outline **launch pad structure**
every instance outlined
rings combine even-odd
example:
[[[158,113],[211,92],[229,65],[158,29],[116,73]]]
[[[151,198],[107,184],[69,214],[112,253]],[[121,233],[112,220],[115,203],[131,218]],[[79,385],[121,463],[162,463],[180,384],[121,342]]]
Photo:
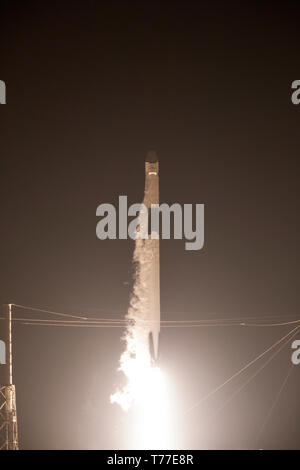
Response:
[[[18,441],[17,416],[16,407],[16,397],[15,386],[12,379],[12,333],[11,310],[11,304],[5,304],[3,308],[5,328],[5,338],[6,352],[5,356],[6,358],[4,368],[5,368],[4,385],[0,385],[0,450],[19,450]]]

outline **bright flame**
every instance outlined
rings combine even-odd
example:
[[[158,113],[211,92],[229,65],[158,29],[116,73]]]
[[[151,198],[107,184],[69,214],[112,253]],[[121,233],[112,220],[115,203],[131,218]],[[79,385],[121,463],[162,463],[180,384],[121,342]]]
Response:
[[[171,432],[170,425],[170,418],[167,388],[165,377],[160,369],[156,367],[152,367],[143,373],[137,385],[136,414],[136,426],[134,434],[134,442],[138,449],[166,449],[171,447],[170,436]]]
[[[132,438],[132,447],[136,449],[155,449],[171,447],[170,438],[171,431],[170,426],[169,394],[165,377],[160,368],[156,367],[151,364],[151,359],[148,346],[147,337],[143,337],[142,332],[143,329],[132,326],[131,333],[127,338],[127,349],[122,355],[119,368],[125,375],[127,379],[126,385],[111,396],[111,403],[116,403],[120,405],[124,411],[128,411],[131,407],[133,412],[132,427],[130,431]]]
[[[132,419],[133,425],[131,430],[132,438],[132,446],[136,449],[154,449],[167,448],[171,446],[170,439],[170,414],[166,379],[160,368],[152,366],[147,360],[147,364],[141,360],[132,359],[127,362],[125,366],[128,382],[125,388],[121,391],[116,392],[111,398],[111,403],[119,403],[125,411],[128,411],[130,405],[132,405],[134,418]]]

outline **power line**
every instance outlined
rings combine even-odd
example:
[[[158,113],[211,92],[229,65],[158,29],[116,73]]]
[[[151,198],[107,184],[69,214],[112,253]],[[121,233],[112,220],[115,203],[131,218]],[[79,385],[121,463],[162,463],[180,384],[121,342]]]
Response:
[[[247,323],[245,320],[263,319],[264,318],[272,319],[285,317],[285,315],[272,315],[268,316],[237,317],[232,318],[203,319],[199,320],[195,319],[175,320],[161,320],[161,324],[186,324],[191,323],[191,326],[204,324],[206,326],[207,324],[211,325],[215,324],[226,323],[233,324],[237,326],[284,326],[286,325],[300,323],[300,319],[290,321],[286,321],[267,323]],[[90,316],[65,313],[44,309],[16,304],[10,304],[16,307],[28,310],[41,312],[59,316],[74,318],[82,320],[98,320],[110,322],[123,322],[138,321],[147,323],[152,322],[147,320],[131,318],[126,315],[125,317],[115,319],[91,317]]]
[[[280,388],[278,392],[275,397],[275,398],[268,412],[264,421],[263,422],[259,432],[258,431],[257,440],[258,441],[264,430],[271,417],[272,413],[276,406],[287,383],[289,377],[295,365],[291,364],[286,375],[285,376]]]
[[[266,323],[253,323],[242,321],[238,321],[238,319],[230,318],[228,319],[211,319],[191,320],[187,319],[183,320],[161,320],[161,326],[164,327],[174,328],[183,327],[210,327],[214,326],[221,327],[235,326],[260,327],[264,327],[285,326],[300,323],[300,320],[286,321]],[[36,311],[49,314],[71,318],[76,318],[83,322],[102,322],[108,325],[121,324],[125,326],[131,322],[138,322],[144,324],[155,323],[155,322],[138,318],[132,318],[128,315],[124,318],[116,319],[102,318],[82,316],[60,312],[17,304],[12,304],[13,306],[32,311]],[[45,322],[48,320],[42,319],[30,319],[31,323],[34,322]],[[14,321],[20,321],[21,319],[17,318],[13,318]],[[258,317],[252,317],[253,319]],[[23,320],[27,322],[27,319]],[[50,326],[50,320],[48,322]]]
[[[144,324],[154,323],[155,322],[144,320],[121,320],[99,319],[95,318],[94,320],[57,320],[47,319],[25,318],[17,318],[12,318],[12,321],[19,322],[27,322],[22,324],[44,324],[48,326],[54,326],[58,323],[62,323],[66,326],[72,326],[73,324],[77,324],[77,326],[95,325],[114,326],[118,325],[124,327],[125,327],[132,322],[140,322]],[[231,323],[224,322],[218,323],[193,323],[181,321],[176,324],[176,321],[162,322],[161,328],[192,328],[196,327],[200,328],[209,327],[236,327],[240,326],[245,327],[262,327],[285,326],[300,323],[300,320],[290,321],[291,322],[273,323],[264,324],[256,323],[247,323],[243,322]],[[0,316],[0,320],[4,320],[4,318]]]
[[[124,326],[122,325],[108,325],[102,324],[98,325],[94,324],[93,325],[89,324],[74,324],[68,325],[70,324],[57,323],[45,324],[47,323],[29,322],[24,322],[23,325],[39,326],[58,327],[65,327],[90,328],[124,328]]]
[[[37,322],[43,322],[51,324],[62,323],[66,324],[66,327],[69,323],[71,327],[72,325],[77,323],[80,324],[102,324],[106,325],[113,324],[125,323],[122,321],[110,321],[109,319],[81,320],[71,320],[43,319],[29,318],[23,317],[25,318],[16,317],[18,318],[13,318],[13,321],[20,322],[24,321]],[[0,317],[0,321],[4,319],[4,317]],[[124,322],[127,323],[129,322]]]
[[[12,303],[11,305],[15,307],[17,307],[33,311],[37,311],[54,315],[67,317],[83,319],[85,320],[88,318],[86,317],[75,315],[64,313],[47,310],[34,307],[30,307],[22,305]]]
[[[225,403],[214,412],[213,415],[214,416],[216,415],[224,409],[230,401],[248,385],[265,367],[274,359],[291,340],[298,333],[298,329],[297,329],[292,336],[287,339],[280,347],[280,348],[271,355],[264,363],[260,368],[255,371],[255,373],[250,376],[245,383],[240,386],[225,402]]]
[[[186,410],[185,415],[186,414],[190,412],[217,392],[221,389],[232,380],[238,376],[244,371],[265,355],[272,350],[279,344],[283,341],[293,333],[295,332],[296,333],[300,328],[298,325],[297,327],[292,330],[274,343],[268,348],[263,352],[261,353],[255,358],[248,363],[221,384],[207,394],[201,399],[189,408]]]

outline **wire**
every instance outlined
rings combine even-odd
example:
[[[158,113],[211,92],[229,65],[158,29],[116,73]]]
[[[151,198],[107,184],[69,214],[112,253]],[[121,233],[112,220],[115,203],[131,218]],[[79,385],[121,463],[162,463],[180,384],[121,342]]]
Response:
[[[221,389],[232,380],[238,376],[257,361],[283,341],[293,333],[298,331],[300,327],[298,326],[292,330],[281,338],[259,355],[244,366],[238,371],[236,372],[224,382],[220,385],[204,396],[204,397],[189,408],[188,408],[184,414],[186,414],[190,412],[217,392]]]
[[[123,328],[123,326],[121,325],[108,325],[102,324],[98,325],[94,324],[95,325],[87,324],[72,324],[54,323],[50,323],[52,324],[33,322],[35,323],[29,322],[24,322],[20,324],[26,325],[41,326],[60,327],[64,327],[93,328]]]
[[[162,327],[174,327],[172,328],[181,327],[206,327],[227,326],[233,326],[254,327],[263,327],[284,326],[300,323],[300,320],[295,320],[295,321],[276,323],[270,323],[266,324],[260,323],[249,323],[241,322],[233,323],[235,322],[229,323],[210,323],[202,324],[196,323],[192,324],[182,324],[184,323],[177,325],[178,324],[169,325],[165,325],[163,321]]]
[[[265,419],[262,424],[260,430],[257,435],[257,443],[271,417],[272,413],[276,406],[287,383],[289,377],[295,365],[291,364],[286,375],[285,376],[280,388],[267,414]]]
[[[291,324],[295,324],[300,323],[300,319],[295,320],[291,321],[272,323],[257,323],[253,324],[245,322],[245,320],[254,319],[273,318],[277,318],[285,315],[271,315],[269,316],[242,317],[219,319],[204,319],[198,320],[196,319],[192,320],[188,319],[182,320],[161,320],[160,323],[163,324],[172,324],[176,325],[185,324],[191,324],[191,326],[203,326],[212,325],[229,326],[233,325],[240,326],[283,326]],[[79,319],[84,320],[98,320],[110,322],[112,323],[117,322],[123,322],[125,323],[133,320],[150,323],[151,322],[155,323],[155,321],[141,319],[121,318],[113,319],[94,317],[82,316],[71,314],[47,310],[48,309],[42,309],[35,307],[31,307],[18,304],[10,304],[13,306],[20,308],[33,311],[37,311],[50,314],[55,315]]]
[[[83,324],[101,324],[109,326],[110,325],[115,325],[119,324],[125,327],[132,322],[140,321],[144,324],[151,324],[158,323],[154,321],[140,320],[111,320],[107,319],[81,320],[56,320],[46,319],[24,318],[13,318],[12,320],[17,322],[26,321],[41,323],[43,322],[49,324],[56,323],[60,322],[65,324],[65,326],[71,325],[74,323]],[[230,327],[234,326],[251,327],[261,327],[284,326],[300,323],[297,319],[296,321],[280,323],[259,324],[243,323],[214,323],[198,324],[186,323],[180,322],[180,324],[176,324],[164,323],[160,326],[163,328],[182,328],[205,327]],[[0,320],[5,320],[5,317],[0,317]]]
[[[66,325],[70,324],[71,326],[73,323],[86,324],[102,324],[106,325],[113,324],[124,323],[121,321],[117,321],[101,320],[95,319],[97,320],[68,320],[46,319],[26,318],[12,318],[12,321],[26,321],[35,322],[56,323],[65,323]],[[0,320],[5,320],[5,317],[0,317]]]
[[[34,307],[30,307],[22,305],[12,303],[11,305],[17,307],[33,311],[37,311],[47,313],[49,314],[61,316],[74,318],[78,318],[86,320],[88,318],[86,317],[75,315],[69,314],[47,310]]]
[[[271,315],[263,316],[265,315],[254,316],[244,317],[246,316],[241,317],[237,317],[223,318],[211,318],[199,320],[187,320],[190,321],[206,321],[208,320],[212,322],[224,321],[224,320],[228,321],[232,321],[236,322],[239,321],[241,322],[247,320],[256,320],[254,319],[263,320],[261,319],[267,320],[274,319],[274,321],[279,321],[280,319],[284,319],[286,318],[286,314],[279,314],[277,315]],[[163,312],[160,314],[164,315],[168,315],[169,314]],[[298,316],[298,314],[291,314],[291,316]],[[186,315],[186,312],[182,312],[181,316],[182,315]],[[199,315],[199,311],[195,314]],[[177,321],[181,321],[179,320],[174,320]]]
[[[239,387],[225,402],[225,403],[220,407],[213,413],[213,417],[223,410],[232,399],[245,388],[248,384],[249,383],[272,361],[281,351],[291,340],[298,332],[298,328],[292,336],[288,338],[278,350],[273,353],[257,371],[248,378],[246,382]]]
[[[211,327],[216,326],[221,327],[232,326],[255,327],[266,327],[285,326],[300,323],[300,320],[273,323],[251,323],[234,321],[230,319],[217,320],[161,320],[160,323],[162,327],[176,328],[181,327]],[[13,304],[12,305],[29,310],[33,310],[56,315],[78,319],[85,322],[89,321],[94,323],[99,322],[110,324],[121,324],[125,325],[131,322],[139,322],[143,324],[154,324],[159,322],[154,320],[148,320],[137,318],[131,318],[129,317],[121,319],[115,319],[79,316],[59,312],[55,312],[43,309],[39,309],[34,307],[29,307]],[[33,321],[49,322],[53,320],[37,319],[29,319]],[[12,318],[16,321],[20,321],[20,318]],[[0,319],[4,319],[1,316]]]

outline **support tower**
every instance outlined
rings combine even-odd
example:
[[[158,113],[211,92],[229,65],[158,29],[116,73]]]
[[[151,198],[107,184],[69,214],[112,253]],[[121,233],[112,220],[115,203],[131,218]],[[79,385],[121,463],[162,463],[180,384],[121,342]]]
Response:
[[[16,402],[15,387],[12,380],[12,334],[11,311],[11,304],[3,305],[4,321],[4,336],[6,356],[5,364],[1,365],[4,369],[4,384],[0,386],[0,450],[18,450],[17,414],[16,411]]]

